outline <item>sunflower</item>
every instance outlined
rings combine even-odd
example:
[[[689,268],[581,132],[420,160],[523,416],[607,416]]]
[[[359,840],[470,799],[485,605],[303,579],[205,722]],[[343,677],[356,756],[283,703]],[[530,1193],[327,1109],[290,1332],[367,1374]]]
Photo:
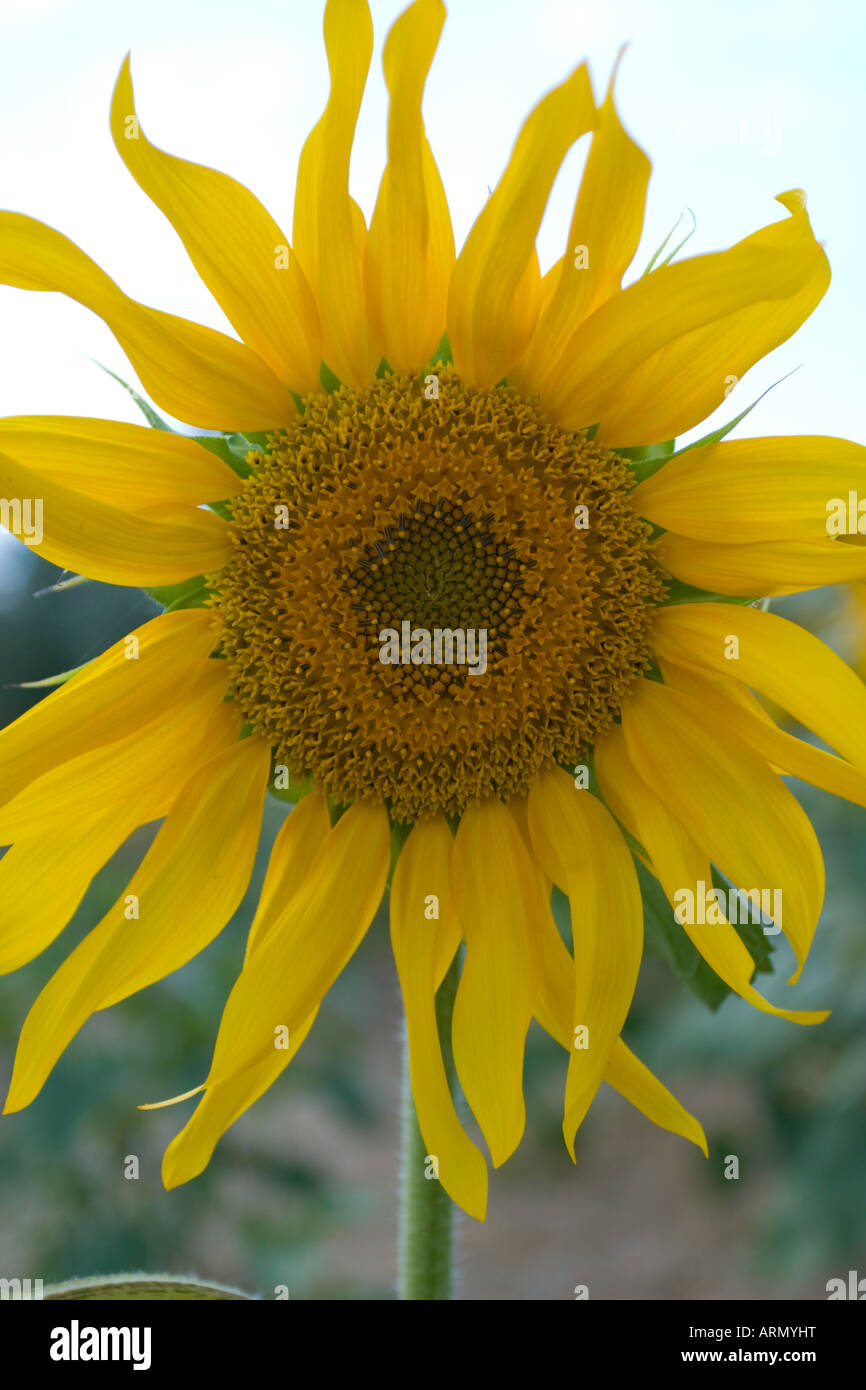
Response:
[[[835,438],[708,438],[679,452],[673,441],[716,409],[743,373],[796,330],[827,291],[830,271],[798,191],[780,196],[785,215],[725,251],[662,264],[621,288],[641,236],[650,161],[619,122],[611,85],[599,106],[583,65],[535,107],[459,255],[420,106],[445,14],[440,0],[417,0],[396,20],[383,49],[389,98],[388,157],[370,226],[347,190],[350,154],[374,39],[366,0],[328,0],[324,24],[332,89],[299,161],[292,241],[239,182],[159,150],[144,135],[124,63],[110,113],[115,144],[130,173],[171,222],[237,339],[135,302],[64,236],[19,213],[0,216],[0,279],[11,286],[68,294],[105,319],[155,404],[205,437],[76,417],[0,421],[0,492],[44,502],[43,556],[90,579],[148,589],[167,609],[84,667],[0,735],[1,968],[15,970],[56,938],[99,869],[138,825],[163,822],[125,892],[43,988],[23,1027],[5,1111],[27,1106],[86,1019],[183,966],[223,929],[248,887],[268,789],[292,802],[270,857],[241,972],[228,998],[196,1109],[165,1155],[164,1184],[172,1188],[204,1170],[222,1133],[281,1075],[389,891],[391,937],[407,1018],[411,1083],[421,1135],[448,1197],[478,1219],[486,1213],[487,1163],[456,1112],[437,1025],[436,990],[462,959],[449,1040],[460,1086],[496,1167],[516,1149],[524,1130],[523,1057],[533,1017],[567,1050],[563,1129],[568,1150],[603,1080],[656,1123],[707,1149],[701,1126],[621,1040],[644,948],[639,860],[672,904],[719,872],[737,890],[778,889],[799,976],[821,910],[825,879],[818,839],[782,773],[866,806],[866,693],[854,673],[813,635],[750,600],[866,578],[866,551],[826,532],[826,498],[866,490],[866,450]],[[722,910],[713,922],[679,924],[723,984],[762,1011],[807,1024],[827,1015],[772,1006],[752,985],[756,962]],[[562,258],[542,276],[534,245],[551,186],[567,150],[585,133],[592,141]],[[777,705],[836,752],[783,732],[766,711]],[[553,914],[554,886],[569,901],[571,948]]]

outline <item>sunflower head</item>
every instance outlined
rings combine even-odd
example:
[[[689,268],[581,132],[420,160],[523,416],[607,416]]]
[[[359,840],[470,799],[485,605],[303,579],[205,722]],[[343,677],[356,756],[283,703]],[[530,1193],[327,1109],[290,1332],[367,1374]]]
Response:
[[[247,720],[296,776],[312,779],[342,805],[363,797],[386,802],[401,822],[440,812],[455,816],[485,797],[524,795],[539,768],[579,761],[609,727],[629,689],[651,660],[651,612],[666,590],[649,547],[650,528],[628,504],[629,473],[621,459],[580,432],[563,431],[506,384],[483,392],[465,385],[450,365],[419,378],[390,374],[361,392],[342,387],[329,396],[308,396],[299,422],[272,438],[233,507],[231,562],[211,580],[234,695]],[[475,662],[457,661],[468,640]],[[388,639],[401,649],[383,662]]]
[[[707,1149],[702,1129],[622,1040],[644,948],[639,862],[692,979],[700,956],[726,989],[758,1009],[806,1024],[825,1015],[769,1002],[752,984],[756,963],[736,920],[736,889],[785,902],[783,929],[801,971],[824,899],[823,863],[813,830],[780,771],[866,805],[866,694],[859,679],[818,639],[750,601],[866,576],[866,550],[826,533],[826,497],[866,491],[866,450],[842,440],[725,438],[724,428],[679,451],[674,441],[717,408],[751,365],[794,332],[826,292],[830,272],[799,192],[780,195],[785,215],[725,251],[683,259],[655,256],[650,270],[626,283],[641,237],[650,161],[618,120],[612,85],[598,102],[583,64],[535,107],[458,255],[421,104],[445,12],[438,0],[415,0],[392,27],[382,55],[389,94],[388,159],[369,222],[348,191],[349,161],[373,43],[367,0],[329,0],[324,13],[331,95],[300,156],[292,239],[236,180],[160,151],[144,135],[125,62],[111,107],[114,141],[131,174],[168,217],[237,336],[215,332],[133,301],[62,235],[20,214],[0,213],[0,276],[14,287],[64,291],[100,314],[114,331],[155,405],[206,436],[82,419],[0,420],[0,492],[44,499],[43,555],[94,579],[148,588],[168,610],[106,652],[0,736],[0,896],[10,907],[0,940],[3,969],[23,964],[60,933],[93,876],[138,825],[163,822],[124,893],[44,988],[23,1030],[6,1110],[27,1105],[86,1018],[182,966],[220,931],[242,901],[253,868],[265,794],[280,769],[304,789],[276,835],[240,974],[225,1005],[212,1060],[194,1113],[165,1156],[169,1187],[203,1171],[220,1136],[277,1078],[308,1036],[323,998],[354,952],[388,891],[391,939],[406,1010],[410,1078],[423,1142],[445,1191],[475,1217],[486,1211],[487,1162],[459,1119],[437,1019],[437,990],[460,969],[449,1032],[457,1078],[495,1166],[514,1152],[524,1129],[523,1068],[526,1033],[535,1018],[567,1052],[562,1131],[569,1149],[603,1080],[656,1122]],[[583,135],[592,141],[561,258],[542,274],[534,243],[562,159]],[[682,892],[719,881],[735,894],[709,923],[673,917]],[[756,695],[787,710],[834,754],[781,730]],[[36,906],[29,890],[36,867],[49,880]],[[554,919],[554,887],[568,900],[569,921]]]

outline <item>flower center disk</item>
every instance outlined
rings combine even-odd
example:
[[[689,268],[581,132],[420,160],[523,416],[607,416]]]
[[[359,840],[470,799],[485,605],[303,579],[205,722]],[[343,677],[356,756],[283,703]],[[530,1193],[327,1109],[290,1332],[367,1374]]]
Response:
[[[628,504],[629,473],[622,461],[581,434],[559,430],[507,385],[482,393],[462,383],[452,368],[441,367],[432,392],[429,378],[385,377],[367,390],[310,395],[297,422],[273,437],[234,505],[232,560],[211,582],[235,697],[246,719],[297,777],[311,777],[341,804],[365,797],[389,802],[393,819],[410,821],[440,810],[457,815],[479,798],[523,794],[540,767],[578,763],[614,720],[631,685],[650,663],[652,611],[666,590],[649,548],[650,529]]]

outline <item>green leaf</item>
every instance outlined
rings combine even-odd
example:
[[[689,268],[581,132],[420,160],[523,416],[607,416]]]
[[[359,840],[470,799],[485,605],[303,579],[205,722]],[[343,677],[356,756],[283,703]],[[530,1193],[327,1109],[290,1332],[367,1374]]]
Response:
[[[706,963],[674,916],[673,910],[658,882],[636,857],[635,862],[643,902],[646,951],[666,960],[681,981],[711,1009],[716,1010],[731,991]]]
[[[98,1276],[94,1278],[73,1279],[59,1284],[48,1286],[43,1296],[45,1301],[132,1300],[163,1300],[184,1301],[197,1300],[250,1301],[254,1297],[233,1287],[201,1282],[195,1276],[136,1274]]]

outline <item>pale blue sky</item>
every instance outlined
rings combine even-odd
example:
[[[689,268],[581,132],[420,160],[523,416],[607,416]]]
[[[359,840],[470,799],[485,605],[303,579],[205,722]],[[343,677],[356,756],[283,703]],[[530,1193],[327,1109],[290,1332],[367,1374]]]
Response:
[[[503,167],[521,122],[535,101],[585,56],[600,95],[620,43],[631,41],[617,82],[620,114],[653,161],[647,219],[635,274],[683,210],[693,208],[698,227],[688,251],[717,250],[784,214],[773,196],[796,185],[806,188],[814,229],[828,251],[834,276],[828,295],[801,333],[745,376],[717,418],[728,418],[794,366],[802,369],[764,402],[737,433],[829,433],[864,440],[862,317],[864,305],[863,78],[864,7],[860,0],[786,1],[627,0],[453,0],[424,105],[428,131],[448,192],[459,245]],[[193,271],[171,228],[127,174],[111,142],[107,117],[112,86],[125,51],[131,49],[139,113],[148,136],[169,151],[225,170],[249,185],[288,230],[298,151],[326,98],[327,74],[317,0],[149,0],[141,6],[109,0],[0,0],[0,205],[36,216],[68,234],[131,293],[145,302],[226,329],[226,322]],[[65,413],[138,419],[134,405],[86,359],[93,355],[131,379],[131,368],[100,319],[58,296],[0,288],[0,414]],[[402,3],[372,0],[377,45],[353,160],[351,189],[369,217],[385,155],[385,95],[380,63],[381,41]],[[563,251],[586,140],[564,164],[539,241],[543,267]]]

